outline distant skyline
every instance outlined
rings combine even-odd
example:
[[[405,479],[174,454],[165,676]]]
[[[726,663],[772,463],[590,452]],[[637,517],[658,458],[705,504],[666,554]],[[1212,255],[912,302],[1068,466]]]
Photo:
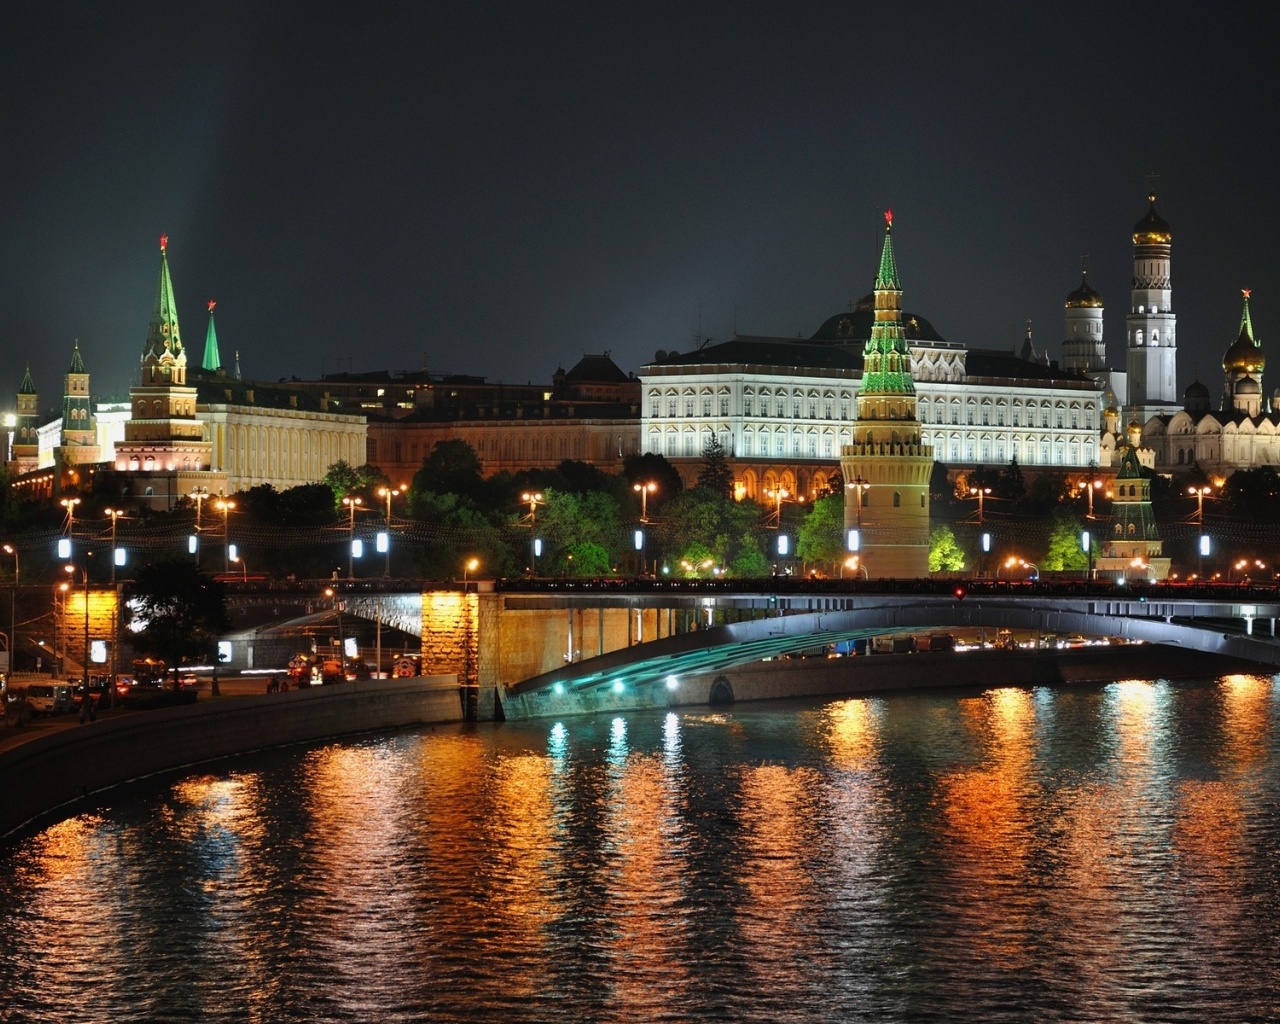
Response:
[[[884,209],[891,206],[905,309],[928,318],[946,339],[972,347],[1017,349],[1030,319],[1037,349],[1061,358],[1063,307],[1087,252],[1090,283],[1104,296],[1108,363],[1123,370],[1134,224],[1146,213],[1147,174],[1158,173],[1159,212],[1173,226],[1173,308],[1178,318],[1178,393],[1197,376],[1218,394],[1222,355],[1238,333],[1241,288],[1252,288],[1252,320],[1265,351],[1280,316],[1280,219],[1270,183],[1276,80],[1247,6],[1190,11],[1081,4],[1055,11],[998,2],[976,8],[694,5],[683,8],[478,4],[456,9],[378,3],[309,12],[274,3],[142,4],[15,3],[0,14],[0,124],[7,155],[0,168],[0,409],[10,409],[28,358],[44,409],[56,407],[77,338],[97,398],[127,394],[146,333],[164,232],[189,362],[200,363],[209,299],[216,300],[222,363],[256,379],[420,368],[542,383],[586,354],[608,351],[623,370],[638,372],[658,349],[682,351],[738,333],[804,336],[872,289]],[[1280,354],[1263,384],[1280,386]]]

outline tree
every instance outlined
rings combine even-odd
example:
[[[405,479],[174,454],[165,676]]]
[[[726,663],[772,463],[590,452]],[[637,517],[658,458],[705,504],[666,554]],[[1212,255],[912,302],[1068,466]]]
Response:
[[[217,640],[231,627],[225,606],[225,587],[197,569],[190,560],[155,561],[143,565],[127,588],[127,596],[131,604],[135,628],[140,625],[132,640],[136,651],[163,659],[173,670],[176,683],[180,664],[192,660],[206,661],[217,659]]]
[[[697,485],[725,498],[732,498],[733,476],[727,460],[727,453],[720,441],[718,435],[713,433],[702,451],[703,466],[697,477]]]
[[[349,494],[361,494],[367,497],[372,494],[378,485],[387,482],[387,478],[377,466],[370,464],[354,467],[344,460],[339,460],[328,467],[323,482],[332,490],[334,507],[339,506],[343,497]]]
[[[458,439],[437,441],[430,454],[424,459],[421,467],[414,475],[411,486],[412,492],[429,491],[442,494],[450,493],[469,498],[477,497],[483,486],[482,463],[473,448],[465,441]]]
[[[1067,515],[1058,515],[1053,518],[1048,548],[1040,563],[1040,568],[1046,571],[1067,571],[1088,570],[1089,558],[1081,545],[1082,523],[1074,517]]]
[[[954,532],[950,526],[943,525],[933,528],[930,532],[930,547],[928,559],[929,572],[958,572],[965,570],[965,554],[958,544]]]
[[[771,574],[771,564],[762,549],[758,538],[753,534],[748,533],[741,538],[735,556],[728,566],[729,574],[736,578],[753,578],[766,577]]]
[[[628,491],[636,484],[656,483],[657,488],[648,498],[648,508],[651,513],[664,502],[678,496],[683,490],[683,482],[677,470],[661,455],[650,453],[628,455],[624,458],[622,474],[626,481]]]
[[[817,499],[799,526],[796,549],[797,556],[805,562],[823,562],[834,563],[842,559],[845,553],[844,508],[844,494],[837,494]]]

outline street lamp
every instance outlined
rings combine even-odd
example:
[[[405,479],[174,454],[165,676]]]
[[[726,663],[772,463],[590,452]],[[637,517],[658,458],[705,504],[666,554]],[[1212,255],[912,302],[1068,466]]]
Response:
[[[478,558],[473,557],[464,562],[464,590],[465,590],[469,575],[471,573],[478,569],[480,562]]]
[[[521,496],[522,502],[528,503],[531,534],[530,548],[531,554],[530,574],[531,578],[536,577],[536,560],[538,543],[536,533],[536,509],[539,504],[545,503],[544,495],[540,492],[524,492]]]
[[[640,494],[642,502],[642,508],[640,520],[642,524],[648,524],[647,511],[647,498],[648,494],[657,491],[657,486],[656,482],[650,481],[642,484],[638,483],[633,484],[633,490]]]
[[[404,485],[395,488],[385,487],[380,487],[377,492],[378,496],[385,499],[385,527],[386,533],[384,571],[384,577],[390,577],[390,536],[391,504],[393,497],[403,494],[408,488]]]
[[[11,676],[16,668],[14,657],[15,645],[15,620],[16,598],[20,575],[19,558],[16,546],[7,543],[2,546],[5,552],[12,555],[14,560],[14,576],[11,588],[11,606],[9,640],[9,663],[8,670]]]
[[[1102,480],[1097,479],[1091,480],[1082,480],[1078,482],[1077,489],[1082,490],[1086,494],[1088,506],[1087,518],[1091,520],[1095,518],[1093,508],[1094,490],[1100,490],[1103,486]]]
[[[855,555],[843,561],[841,568],[841,577],[843,577],[844,569],[848,568],[856,573],[861,572],[863,578],[869,579],[869,575],[866,566],[861,563],[859,556]]]
[[[862,519],[861,512],[864,505],[864,494],[871,486],[869,482],[857,475],[853,481],[846,484],[846,488],[855,491],[855,503],[857,527],[860,533],[862,525]]]
[[[231,557],[231,562],[239,564],[242,570],[242,581],[247,582],[247,563],[242,556],[237,555]]]
[[[997,564],[997,569],[996,578],[999,579],[1000,569],[1003,568],[1007,569],[1018,567],[1029,570],[1031,574],[1031,578],[1038,578],[1038,567],[1033,563],[1027,561],[1017,556],[1009,556],[1003,563]]]
[[[191,539],[191,550],[195,557],[197,568],[199,568],[201,555],[199,538],[202,528],[202,505],[204,500],[209,499],[208,487],[194,487],[190,493],[190,497],[196,504],[197,510],[194,533]]]
[[[84,606],[83,623],[82,686],[81,722],[87,714],[90,718],[94,717],[91,696],[89,690],[90,632],[89,601],[89,578],[87,569],[89,552],[85,552],[85,566],[80,570],[84,586],[83,597]],[[71,563],[63,567],[73,580],[77,567]]]
[[[348,578],[354,578],[354,553],[355,549],[354,528],[354,519],[357,508],[363,505],[363,498],[356,496],[344,496],[341,500],[342,505],[349,510],[349,525],[348,530],[349,534],[348,555]]]
[[[1242,573],[1242,582],[1249,580],[1249,570],[1255,568],[1262,570],[1266,570],[1266,564],[1260,560],[1256,559],[1251,561],[1247,558],[1242,558],[1229,568],[1228,577],[1228,582],[1231,582],[1233,572],[1237,572]]]
[[[224,573],[229,573],[230,569],[229,520],[230,512],[236,508],[236,501],[220,497],[213,506],[224,514]]]
[[[969,490],[970,495],[976,496],[978,503],[978,525],[984,524],[984,498],[991,493],[991,487],[984,487],[972,486]]]
[[[73,498],[61,499],[60,503],[66,510],[66,528],[68,536],[74,536],[74,529],[75,507],[81,503],[81,498]]]
[[[123,510],[108,508],[103,511],[111,520],[111,583],[114,588],[116,581],[116,567],[119,563],[118,558],[116,541],[117,537],[117,520],[124,514]]]
[[[1197,548],[1198,554],[1198,575],[1203,578],[1203,559],[1208,547],[1208,538],[1204,532],[1203,519],[1203,503],[1205,496],[1212,493],[1212,488],[1208,485],[1188,487],[1188,494],[1195,496],[1197,501],[1196,522],[1199,536]]]

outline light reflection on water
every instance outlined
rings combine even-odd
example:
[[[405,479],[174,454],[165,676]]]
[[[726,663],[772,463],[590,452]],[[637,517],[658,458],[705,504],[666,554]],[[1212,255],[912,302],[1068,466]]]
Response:
[[[1268,677],[1232,676],[1201,685],[1129,680],[1102,687],[1000,688],[965,695],[906,695],[805,704],[630,714],[513,726],[441,729],[255,755],[180,781],[146,783],[113,795],[112,803],[0,850],[0,935],[12,967],[0,982],[0,1021],[398,1021],[463,1020],[1008,1021],[1274,1019],[1280,1015],[1280,687]]]

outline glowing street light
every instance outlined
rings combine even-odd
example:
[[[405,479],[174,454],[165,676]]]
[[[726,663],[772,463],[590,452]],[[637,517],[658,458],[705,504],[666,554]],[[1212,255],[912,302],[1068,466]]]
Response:
[[[229,515],[236,507],[236,501],[221,497],[214,502],[214,507],[224,515],[223,531],[224,541],[224,573],[230,573],[231,553],[229,539]]]
[[[61,499],[60,504],[66,511],[66,531],[68,536],[74,536],[74,529],[75,507],[81,503],[81,499],[77,497]]]
[[[467,560],[464,564],[464,589],[470,573],[474,572],[480,567],[480,559],[473,557]]]
[[[539,545],[536,528],[536,510],[539,504],[545,504],[544,495],[540,492],[524,492],[521,496],[521,501],[529,505],[529,517],[531,534],[530,545],[531,558],[530,567],[531,578],[536,577],[536,561]]]
[[[991,487],[984,487],[972,486],[969,490],[970,495],[976,496],[978,503],[978,525],[984,524],[984,503],[985,497],[991,494]]]
[[[1002,563],[997,565],[997,580],[999,577],[1001,567],[1008,569],[1019,567],[1029,571],[1031,574],[1031,578],[1038,578],[1038,568],[1035,564],[1028,561],[1017,556],[1010,556]]]
[[[15,620],[16,598],[20,575],[19,556],[16,546],[7,543],[2,546],[5,553],[12,555],[14,560],[14,576],[11,591],[9,646],[9,662],[8,669],[10,676],[16,669],[14,654],[16,645],[15,626]]]
[[[1095,518],[1093,507],[1094,491],[1102,489],[1104,483],[1099,479],[1093,480],[1082,480],[1077,483],[1077,489],[1082,490],[1085,494],[1087,498],[1087,513],[1086,518],[1091,520]]]
[[[390,577],[390,538],[391,504],[393,498],[406,492],[408,486],[402,485],[393,489],[385,486],[378,488],[377,495],[385,499],[385,521],[386,537],[385,548],[384,577]]]
[[[642,504],[642,508],[640,520],[642,524],[648,524],[647,511],[647,497],[649,493],[656,492],[657,488],[656,482],[651,481],[644,483],[637,483],[633,484],[633,491],[640,493]]]
[[[353,578],[354,574],[355,540],[354,535],[354,519],[357,508],[363,505],[363,499],[358,496],[344,496],[341,500],[342,505],[349,510],[348,578]]]
[[[860,557],[855,555],[845,560],[841,566],[841,578],[846,568],[852,571],[856,574],[860,572],[864,578],[869,579],[869,575],[866,566],[861,563]]]

